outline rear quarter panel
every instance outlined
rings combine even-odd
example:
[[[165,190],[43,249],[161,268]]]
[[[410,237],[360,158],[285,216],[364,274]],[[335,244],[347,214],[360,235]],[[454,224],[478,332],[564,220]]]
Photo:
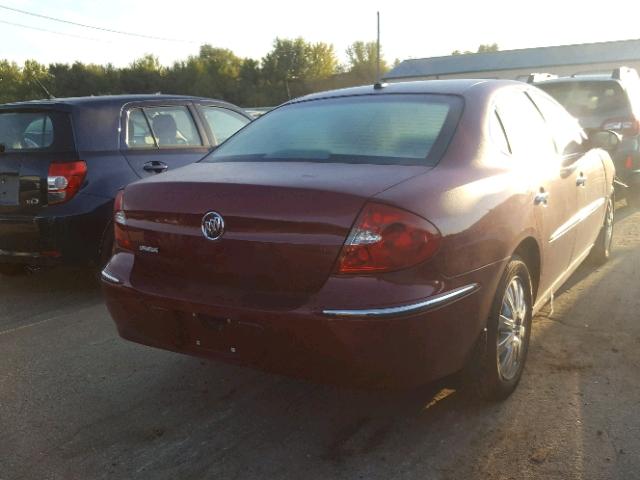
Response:
[[[465,99],[465,111],[461,119],[456,133],[445,155],[436,167],[425,174],[413,178],[377,196],[381,200],[417,213],[432,222],[441,232],[443,239],[441,247],[434,260],[442,274],[449,277],[456,277],[509,258],[523,239],[531,236],[540,244],[533,208],[533,181],[523,170],[515,168],[511,157],[501,152],[489,138],[487,114],[491,110],[491,94],[478,95]]]

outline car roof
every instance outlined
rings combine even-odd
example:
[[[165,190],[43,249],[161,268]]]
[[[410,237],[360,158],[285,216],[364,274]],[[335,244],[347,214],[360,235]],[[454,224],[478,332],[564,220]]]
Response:
[[[19,107],[36,107],[61,108],[68,109],[75,106],[105,106],[118,107],[133,102],[172,100],[209,101],[228,105],[232,105],[227,102],[220,100],[202,97],[181,95],[161,94],[124,94],[122,95],[108,95],[76,97],[45,99],[16,102],[0,105],[0,109],[7,109]]]
[[[359,86],[311,94],[295,99],[287,103],[294,103],[302,101],[349,96],[385,94],[395,94],[399,93],[410,94],[431,94],[466,95],[475,87],[481,86],[485,89],[497,89],[508,85],[521,86],[522,82],[511,80],[475,79],[449,79],[445,80],[427,80],[403,82],[395,82],[381,85],[378,89],[373,85]]]

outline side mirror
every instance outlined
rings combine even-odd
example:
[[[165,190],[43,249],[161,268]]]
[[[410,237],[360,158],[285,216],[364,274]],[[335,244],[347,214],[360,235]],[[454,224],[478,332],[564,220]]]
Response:
[[[601,148],[610,152],[614,152],[618,147],[622,139],[621,135],[614,131],[610,130],[598,130],[593,132],[589,135],[589,139],[592,147],[595,148]]]

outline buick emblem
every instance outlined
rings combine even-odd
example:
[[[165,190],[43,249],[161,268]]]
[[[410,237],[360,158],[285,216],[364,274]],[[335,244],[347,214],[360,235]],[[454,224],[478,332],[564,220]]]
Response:
[[[201,229],[203,234],[206,239],[211,240],[217,240],[223,235],[225,226],[224,221],[221,215],[216,212],[208,212],[203,216],[202,221]]]

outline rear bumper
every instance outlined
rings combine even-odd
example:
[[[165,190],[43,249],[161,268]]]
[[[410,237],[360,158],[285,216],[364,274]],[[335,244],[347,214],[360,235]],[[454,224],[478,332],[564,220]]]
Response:
[[[456,280],[459,284],[434,297],[381,309],[373,317],[370,310],[299,309],[286,311],[259,310],[228,306],[195,304],[144,293],[132,287],[124,274],[111,272],[108,266],[103,277],[103,289],[107,306],[123,338],[146,345],[191,355],[206,357],[278,373],[322,381],[373,386],[414,386],[448,375],[462,368],[479,333],[493,296],[492,282],[488,282],[486,289],[480,286],[481,272],[476,272],[468,278]],[[504,268],[500,263],[490,267],[496,273]],[[437,297],[441,300],[427,306],[421,304]]]
[[[63,205],[59,207],[52,207],[42,215],[33,216],[6,214],[0,213],[0,263],[13,263],[35,265],[54,265],[62,263],[79,264],[86,264],[96,260],[99,247],[111,214],[111,200],[86,195],[77,197],[72,203],[78,200],[76,204]]]

